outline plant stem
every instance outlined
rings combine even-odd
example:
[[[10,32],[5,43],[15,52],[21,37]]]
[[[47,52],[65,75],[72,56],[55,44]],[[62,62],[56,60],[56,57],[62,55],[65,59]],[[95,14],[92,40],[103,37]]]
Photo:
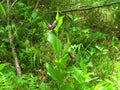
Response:
[[[18,76],[21,76],[22,73],[21,70],[19,63],[19,62],[16,52],[15,47],[13,42],[12,33],[11,29],[8,30],[8,34],[9,42],[11,47],[14,60],[15,68],[16,66],[16,71]],[[7,19],[7,25],[11,24],[10,23],[10,7],[9,0],[7,0],[7,16],[8,14]]]

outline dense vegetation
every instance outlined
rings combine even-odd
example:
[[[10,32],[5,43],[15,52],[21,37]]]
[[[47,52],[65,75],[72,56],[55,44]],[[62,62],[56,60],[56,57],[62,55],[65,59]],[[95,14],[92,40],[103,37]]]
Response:
[[[0,90],[119,90],[120,88],[120,40],[119,42],[120,36],[120,4],[119,0],[1,0],[0,3],[0,65]]]

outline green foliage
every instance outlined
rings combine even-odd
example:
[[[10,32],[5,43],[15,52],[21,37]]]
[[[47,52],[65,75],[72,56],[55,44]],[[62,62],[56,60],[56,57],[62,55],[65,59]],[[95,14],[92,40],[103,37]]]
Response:
[[[36,59],[37,51],[34,47],[30,47],[30,48],[23,49],[21,53],[20,52],[20,57],[25,60],[21,62],[26,62],[25,63],[27,62],[27,64],[26,65],[23,63],[22,65],[21,63],[21,67],[25,69],[27,69],[27,67],[26,66],[27,65],[32,68],[35,68],[36,66]],[[27,58],[28,57],[30,58]]]
[[[15,90],[24,90],[25,89],[34,90],[38,88],[43,89],[41,90],[46,90],[44,89],[46,86],[46,84],[45,84],[41,82],[41,83],[38,81],[36,81],[36,76],[35,78],[33,74],[25,74],[20,77],[16,76],[14,72],[15,70],[15,68],[8,63],[3,63],[5,64],[0,64],[0,89],[3,90],[8,90],[6,89]]]
[[[50,33],[48,33],[48,40],[51,44],[55,51],[58,58],[61,57],[62,49],[62,43],[54,34]]]
[[[0,17],[0,90],[119,90],[120,72],[120,64],[119,62],[120,58],[119,47],[120,49],[119,36],[119,32],[120,22],[119,18],[120,14],[120,6],[116,4],[109,7],[97,8],[92,9],[78,12],[74,12],[58,13],[62,10],[72,9],[76,9],[80,7],[87,8],[87,6],[102,5],[115,1],[120,1],[118,0],[109,1],[105,0],[86,0],[82,1],[74,0],[48,0],[42,0],[44,1],[38,0],[34,1],[28,0],[20,0],[14,3],[10,0],[10,5],[14,5],[10,9],[10,25],[7,25],[6,21],[7,15],[6,16],[7,6],[5,0],[2,0],[0,4],[0,12],[1,10]],[[13,41],[19,60],[23,75],[20,77],[16,76],[16,68],[13,66],[14,62],[9,43],[7,32],[11,28]],[[49,30],[46,28],[47,22],[53,22],[54,19],[58,22],[53,30]],[[51,11],[55,11],[57,9],[56,17]]]
[[[11,67],[10,66],[10,63],[3,63],[5,64],[0,64],[0,89],[4,90],[9,89],[13,90],[14,85],[13,87],[12,84],[11,80],[12,80],[14,76],[14,72],[8,72],[7,68]],[[11,70],[12,70],[12,69],[11,68]]]
[[[6,12],[2,4],[0,2],[0,9],[4,16],[6,16]]]
[[[60,71],[58,68],[58,70],[53,68],[51,65],[47,64],[46,63],[46,67],[48,75],[50,75],[52,78],[54,80],[60,84],[62,84],[64,80],[65,71],[64,73],[64,71]]]
[[[60,28],[63,22],[63,20],[64,16],[59,16],[59,14],[57,10],[56,18],[57,24],[55,28],[54,29],[56,34],[58,35],[59,28]]]

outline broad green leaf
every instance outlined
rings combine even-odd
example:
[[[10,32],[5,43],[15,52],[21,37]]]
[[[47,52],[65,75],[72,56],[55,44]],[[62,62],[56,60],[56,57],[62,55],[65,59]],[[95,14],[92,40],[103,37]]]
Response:
[[[85,79],[82,75],[82,71],[77,68],[76,69],[72,75],[76,80],[76,82],[77,80],[79,84],[85,83]]]
[[[54,49],[58,58],[61,56],[62,48],[62,42],[52,33],[48,33],[48,40]]]
[[[69,58],[68,53],[66,54],[61,58],[61,62],[62,66],[65,66],[68,59]]]
[[[58,34],[58,32],[61,25],[62,25],[64,16],[61,16],[60,18],[59,13],[57,8],[56,20],[57,22],[56,28],[55,26],[54,30],[56,34],[57,36]]]
[[[37,16],[37,13],[35,12],[33,12],[31,16],[34,20]]]
[[[2,4],[0,2],[0,9],[4,16],[6,16],[6,13],[4,8]]]
[[[64,75],[65,75],[64,71],[61,71],[54,68],[52,66],[47,63],[46,65],[47,73],[50,77],[51,76],[52,79],[58,81],[56,82],[62,83],[64,79]]]
[[[66,54],[59,60],[55,60],[55,64],[58,68],[63,69],[64,69],[64,68],[69,57],[68,54]]]
[[[56,34],[58,34],[59,29],[63,22],[63,20],[64,16],[60,16],[62,17],[59,17],[57,21],[57,25],[54,29]]]
[[[99,82],[95,87],[94,90],[103,90],[102,88],[104,84],[105,86],[106,82],[104,80],[103,82]],[[100,89],[100,88],[101,88],[102,89]]]
[[[77,79],[75,80],[78,81],[79,84],[84,83],[85,83],[85,77],[84,79],[82,71],[78,68],[74,66],[71,67],[70,66],[67,70],[67,74],[68,73],[72,74],[73,78]]]

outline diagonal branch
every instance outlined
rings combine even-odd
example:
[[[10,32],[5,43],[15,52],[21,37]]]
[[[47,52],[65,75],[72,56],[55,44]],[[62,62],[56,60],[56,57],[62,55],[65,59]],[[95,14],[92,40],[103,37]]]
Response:
[[[17,75],[20,76],[21,76],[22,73],[21,70],[19,63],[18,57],[17,56],[15,48],[13,41],[12,32],[10,28],[8,31],[8,35],[9,41],[12,51],[13,56],[16,69]],[[11,24],[10,23],[10,7],[9,0],[7,0],[7,16],[8,14],[7,19],[7,25]]]
[[[37,0],[37,2],[33,10],[33,11],[36,10],[37,6],[38,7],[40,0]]]
[[[73,12],[78,11],[83,11],[92,9],[97,8],[101,8],[106,7],[117,4],[120,4],[120,2],[111,2],[113,3],[108,3],[103,5],[93,6],[83,7],[76,9],[64,10],[58,11],[61,13]],[[47,12],[50,14],[54,14],[58,12],[56,11]]]
[[[15,0],[10,7],[10,9],[14,6],[17,1],[18,0]]]

